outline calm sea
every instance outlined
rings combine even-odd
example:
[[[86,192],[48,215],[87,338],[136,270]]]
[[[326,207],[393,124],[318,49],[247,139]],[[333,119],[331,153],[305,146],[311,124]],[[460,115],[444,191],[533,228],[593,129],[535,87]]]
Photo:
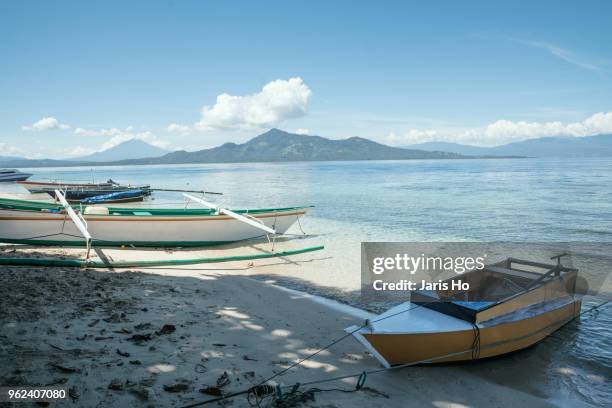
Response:
[[[359,250],[361,241],[571,241],[612,242],[612,159],[489,159],[485,160],[455,160],[226,164],[31,169],[35,180],[54,179],[66,181],[103,181],[109,178],[124,183],[146,183],[157,187],[219,191],[225,194],[216,202],[236,208],[273,207],[309,204],[316,206],[302,224],[309,236],[303,245],[322,242],[326,245],[325,256],[305,269],[303,275],[279,280],[288,285],[351,302],[359,285]],[[516,389],[540,395],[566,405],[580,403],[611,406],[610,375],[612,368],[612,312],[610,307],[571,324],[536,347],[493,361],[465,365],[465,369]],[[174,193],[157,193],[153,205],[183,205],[181,195]],[[591,299],[586,303],[593,304],[599,299]],[[609,288],[609,279],[603,286]]]

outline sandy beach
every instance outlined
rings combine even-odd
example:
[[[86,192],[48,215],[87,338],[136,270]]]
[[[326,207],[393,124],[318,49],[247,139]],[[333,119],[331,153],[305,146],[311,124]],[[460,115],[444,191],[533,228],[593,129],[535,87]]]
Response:
[[[70,389],[70,402],[51,404],[58,406],[105,407],[142,406],[183,406],[246,389],[279,372],[333,340],[343,336],[345,326],[362,323],[369,314],[362,310],[278,286],[273,279],[253,279],[268,275],[270,267],[291,269],[296,273],[317,256],[306,254],[288,260],[266,260],[171,268],[130,269],[126,270],[24,267],[3,267],[0,276],[0,298],[1,314],[0,382],[5,385],[66,387]],[[330,391],[308,392],[309,387],[300,388],[303,393],[285,406],[333,407],[354,406],[358,407],[387,406],[465,407],[553,406],[547,400],[487,380],[481,375],[472,375],[460,365],[414,367],[368,376],[364,388],[355,392]],[[276,378],[276,382],[289,385],[381,368],[376,360],[350,337]],[[50,249],[44,251],[4,246],[0,256],[53,256],[57,258],[81,255],[81,250]],[[315,385],[321,389],[355,390],[355,378]],[[212,406],[250,406],[245,395],[216,403]],[[120,250],[105,250],[111,258]],[[266,399],[261,406],[268,406],[272,399]],[[139,256],[130,250],[128,256]]]

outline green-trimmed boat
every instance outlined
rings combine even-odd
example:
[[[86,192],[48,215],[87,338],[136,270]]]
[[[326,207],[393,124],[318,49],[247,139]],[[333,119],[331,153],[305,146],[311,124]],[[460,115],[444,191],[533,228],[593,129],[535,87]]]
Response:
[[[203,246],[228,243],[265,236],[264,226],[279,234],[284,234],[311,206],[228,211],[221,209],[196,208],[182,209],[105,207],[95,206],[79,207],[74,208],[82,218],[92,238],[92,244],[96,246],[129,246],[172,247]],[[0,242],[24,244],[78,246],[85,245],[82,234],[62,206],[51,202],[7,199],[0,198]],[[245,217],[262,225],[261,230],[227,213]]]

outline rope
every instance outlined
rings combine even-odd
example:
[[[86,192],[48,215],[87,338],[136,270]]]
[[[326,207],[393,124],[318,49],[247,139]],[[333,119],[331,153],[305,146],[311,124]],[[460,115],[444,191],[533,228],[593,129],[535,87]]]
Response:
[[[356,392],[362,389],[367,378],[367,372],[363,371],[359,376],[354,389],[333,388],[323,389],[314,387],[303,391],[298,390],[303,385],[300,383],[296,383],[290,386],[284,386],[278,385],[274,386],[269,384],[257,385],[246,390],[247,397],[247,401],[251,407],[262,407],[262,403],[270,397],[274,397],[274,403],[275,407],[294,407],[300,402],[314,400],[314,393],[331,392],[335,391],[339,392],[350,393]],[[228,396],[218,398],[206,401],[206,403],[210,403],[232,397]],[[283,388],[292,388],[287,392],[283,392]],[[244,392],[234,393],[239,395],[244,394]]]
[[[311,388],[301,394],[320,392],[318,391],[331,391],[354,392],[362,388],[368,375],[429,363],[469,353],[474,353],[476,337],[475,342],[470,349],[408,363],[397,365],[391,367],[340,376],[303,383],[297,383],[293,385],[284,387],[293,389],[288,394],[296,394],[299,387],[307,386],[342,380],[352,378],[358,378],[356,386],[354,390],[333,389],[325,390],[321,390],[317,388]],[[265,383],[289,370],[297,365],[339,342],[362,328],[366,327],[370,323],[366,320],[366,324],[350,332],[309,356],[301,360],[284,370],[255,386],[248,389],[224,396],[183,406],[182,408],[191,408],[221,401],[227,399],[246,394],[259,395],[259,399],[254,399],[255,406],[259,407],[262,400],[272,395],[272,392],[264,392],[274,388],[276,392],[277,397],[283,398],[282,389],[280,385],[275,388],[270,385]],[[571,318],[562,324],[566,324],[578,317],[598,309],[608,304],[611,300],[607,300],[582,312],[578,315]],[[408,311],[414,308],[410,308],[406,310],[375,321],[373,322],[377,322]],[[485,349],[495,347],[504,342],[496,342],[484,347]],[[478,340],[478,356],[480,353],[480,332],[478,328],[477,336]],[[425,306],[423,304],[415,307]]]
[[[364,324],[347,333],[341,337],[333,341],[327,345],[319,349],[313,353],[307,356],[281,371],[260,382],[258,385],[261,385],[270,381],[274,379],[306,361],[326,350],[332,347],[338,343],[351,336],[358,331],[369,326],[373,323],[377,323],[385,320],[392,317],[402,314],[431,303],[435,303],[438,301],[433,301],[425,303],[416,305],[407,309],[373,321],[366,319]]]
[[[299,228],[302,233],[302,235],[306,235],[305,231],[303,229],[301,223],[300,218],[297,214],[296,216],[296,219],[298,223]]]
[[[35,236],[31,237],[21,238],[19,239],[28,240],[33,240],[37,239],[50,237],[64,235],[71,236],[71,234],[63,233],[64,232],[61,232],[57,233],[50,234]],[[78,236],[74,235],[72,235],[76,237]]]
[[[472,359],[475,360],[479,358],[480,354],[480,329],[476,323],[472,323],[473,328],[474,332],[474,339],[473,341],[471,351],[472,349]]]
[[[609,298],[608,300],[605,301],[580,313],[578,316],[581,316],[586,313],[591,312],[600,308],[604,306],[610,302]]]
[[[67,214],[68,213],[64,212],[64,216],[62,222],[61,231],[60,229],[60,233],[61,235],[64,231],[67,218]]]
[[[304,362],[314,357],[324,351],[332,347],[347,338],[351,336],[358,331],[370,325],[401,314],[437,301],[432,301],[425,303],[416,305],[407,309],[373,321],[366,319],[365,323],[328,344],[309,355],[299,360],[290,366],[275,374],[260,382],[256,385],[246,390],[209,400],[199,402],[181,407],[183,408],[190,408],[207,404],[245,394],[259,390],[270,381],[292,369],[300,365]],[[358,375],[352,375],[344,378],[350,378]],[[307,383],[303,385],[308,385],[312,383]]]
[[[36,236],[18,238],[21,240],[27,241],[50,237],[55,236],[64,236],[76,238],[83,238],[82,236],[63,232],[63,227],[60,232],[56,233]],[[105,242],[115,242],[117,241],[106,240],[92,237],[92,241]]]
[[[264,399],[271,395],[275,393],[276,388],[270,385],[264,385],[253,387],[248,390],[247,397],[247,402],[252,406],[260,407]]]

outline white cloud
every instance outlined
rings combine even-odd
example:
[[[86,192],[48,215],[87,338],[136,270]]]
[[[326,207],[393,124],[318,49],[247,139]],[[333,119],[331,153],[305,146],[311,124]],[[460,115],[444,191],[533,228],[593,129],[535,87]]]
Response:
[[[295,134],[304,135],[308,135],[310,133],[309,129],[301,128],[299,128],[294,131]]]
[[[83,147],[82,146],[78,146],[72,149],[71,149],[66,152],[66,157],[77,157],[86,156],[95,152],[95,149]]]
[[[285,80],[278,80],[272,81],[265,85],[259,93],[242,96],[234,96],[225,93],[217,96],[216,103],[212,106],[203,106],[201,120],[194,125],[197,130],[210,130],[215,129],[228,130],[262,128],[271,127],[284,120],[304,116],[307,111],[307,106],[312,92],[299,76]]]
[[[407,132],[403,134],[399,135],[397,133],[393,132],[390,133],[387,138],[387,142],[392,145],[404,145],[420,143],[438,140],[438,132],[435,130],[426,130],[412,129]]]
[[[594,56],[587,56],[549,42],[540,40],[531,40],[505,35],[496,35],[484,32],[474,34],[475,37],[488,39],[492,38],[496,38],[517,43],[531,47],[543,50],[554,57],[568,63],[590,71],[605,71],[610,62],[599,58],[596,62]]]
[[[171,123],[167,128],[168,131],[172,133],[178,133],[182,135],[188,135],[192,132],[190,126],[186,125],[176,124],[178,123]]]
[[[74,129],[74,134],[81,136],[98,136],[101,134],[97,131],[88,129],[80,128],[81,127]]]
[[[484,133],[484,137],[488,139],[507,141],[512,141],[542,137],[553,136],[569,136],[580,137],[608,133],[612,133],[612,112],[605,113],[601,112],[593,115],[582,121],[565,124],[559,121],[551,122],[527,122],[523,121],[515,122],[504,120],[500,120],[488,125],[485,129]]]
[[[52,117],[45,117],[30,125],[25,125],[21,128],[26,131],[43,131],[59,129],[62,130],[70,129],[70,125],[64,124],[59,122],[56,118]]]
[[[27,153],[22,149],[12,146],[10,146],[3,142],[0,142],[0,156],[10,156],[27,157]]]
[[[543,137],[558,136],[583,137],[601,134],[612,133],[612,112],[601,112],[592,115],[584,120],[579,122],[565,123],[559,121],[547,122],[534,122],[499,120],[481,128],[465,129],[461,131],[446,131],[413,129],[401,134],[393,132],[388,135],[387,142],[393,145],[406,145],[434,141],[442,141],[487,146],[492,146],[524,140]]]
[[[588,70],[601,70],[601,67],[592,63],[585,61],[583,58],[579,57],[574,53],[568,50],[553,44],[547,42],[541,41],[526,41],[513,38],[511,39],[513,40],[529,46],[546,50],[552,55],[566,62]]]
[[[11,146],[3,142],[0,142],[0,156],[11,156],[22,157],[28,159],[37,159],[45,157],[41,152],[35,152],[31,150],[33,149],[28,149],[28,150],[13,146]]]

